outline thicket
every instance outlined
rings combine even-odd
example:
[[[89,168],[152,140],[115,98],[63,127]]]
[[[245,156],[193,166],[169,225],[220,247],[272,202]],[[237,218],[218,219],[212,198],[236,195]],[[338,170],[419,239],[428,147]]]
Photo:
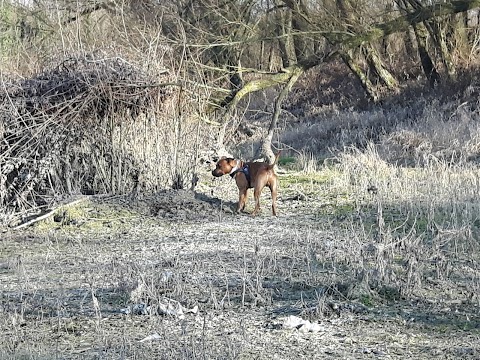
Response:
[[[66,194],[127,193],[169,187],[189,187],[195,183],[198,159],[213,147],[219,152],[242,135],[250,137],[249,121],[262,111],[271,121],[263,133],[262,153],[268,155],[284,107],[316,107],[310,123],[322,118],[322,108],[356,107],[361,103],[373,108],[413,84],[425,92],[457,82],[464,71],[473,69],[477,62],[480,41],[478,1],[423,2],[418,0],[404,0],[371,2],[363,1],[245,0],[217,2],[211,0],[158,2],[151,1],[59,2],[41,0],[33,2],[3,1],[0,5],[0,117],[0,206],[7,219],[28,209],[46,206]],[[350,100],[341,104],[325,101],[331,94],[345,91],[345,83],[356,89]],[[325,83],[325,78],[335,78],[335,66],[343,69],[337,82]]]

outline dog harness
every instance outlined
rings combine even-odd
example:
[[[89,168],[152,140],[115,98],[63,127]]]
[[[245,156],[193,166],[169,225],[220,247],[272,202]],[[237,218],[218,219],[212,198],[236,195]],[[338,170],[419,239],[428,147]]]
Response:
[[[235,167],[230,173],[230,175],[233,179],[234,178],[236,174],[241,172],[241,173],[245,174],[246,179],[248,184],[248,188],[252,188],[251,183],[251,178],[248,164],[244,163],[243,167]]]

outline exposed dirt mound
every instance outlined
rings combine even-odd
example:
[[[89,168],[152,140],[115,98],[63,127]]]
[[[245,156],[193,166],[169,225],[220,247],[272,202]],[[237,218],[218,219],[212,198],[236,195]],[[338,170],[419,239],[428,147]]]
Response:
[[[164,190],[154,194],[141,196],[136,203],[137,206],[140,206],[150,214],[164,218],[179,220],[179,221],[186,220],[203,219],[207,216],[215,216],[220,211],[231,213],[234,204],[231,202],[223,202],[222,200],[189,190]]]

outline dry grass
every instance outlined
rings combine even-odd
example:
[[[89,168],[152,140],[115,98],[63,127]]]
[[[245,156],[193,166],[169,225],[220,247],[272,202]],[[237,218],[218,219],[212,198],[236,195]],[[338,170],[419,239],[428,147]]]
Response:
[[[238,196],[231,179],[202,179],[196,195],[187,191],[158,191],[164,187],[187,187],[193,174],[201,172],[196,162],[202,147],[211,147],[216,128],[200,128],[197,115],[205,109],[210,89],[199,88],[213,74],[199,66],[205,49],[186,53],[186,38],[173,44],[158,36],[163,25],[176,35],[181,26],[144,8],[137,8],[119,7],[113,11],[104,8],[84,22],[68,22],[68,10],[50,11],[45,19],[54,30],[5,51],[0,75],[5,86],[7,72],[30,78],[52,66],[60,54],[96,54],[101,48],[108,57],[121,55],[146,73],[159,75],[165,67],[172,70],[172,82],[185,81],[188,95],[168,100],[164,109],[150,108],[134,118],[102,117],[85,142],[75,142],[71,157],[57,158],[73,168],[72,184],[47,185],[53,193],[80,192],[89,169],[96,177],[95,190],[132,194],[94,198],[21,232],[2,227],[0,258],[0,359],[206,359],[423,358],[477,359],[480,355],[479,340],[480,271],[479,267],[479,178],[476,166],[480,135],[478,124],[478,78],[472,77],[469,85],[457,89],[462,102],[446,100],[452,93],[418,95],[418,88],[376,108],[359,99],[358,88],[338,75],[338,67],[326,67],[331,76],[308,76],[304,85],[314,92],[298,91],[288,104],[277,142],[295,148],[297,173],[282,171],[278,218],[270,217],[268,194],[262,198],[263,214],[255,219],[247,215],[233,215],[231,209]],[[296,315],[319,325],[319,332],[310,333],[284,327],[288,315]],[[25,202],[0,214],[2,223],[21,218],[32,197],[18,197]],[[199,308],[199,313],[160,315],[162,305],[175,301],[187,309]],[[275,91],[268,91],[263,102],[252,98],[251,108],[260,115],[268,114]],[[11,169],[1,162],[2,172],[14,171],[19,179],[28,179],[28,165]],[[98,133],[109,137],[100,154],[90,151]],[[150,308],[126,314],[120,310],[144,304]],[[18,182],[22,191],[32,184]],[[8,132],[1,122],[0,137]],[[12,185],[2,177],[2,186]],[[141,341],[155,333],[154,340]]]
[[[306,358],[370,358],[375,354],[395,358],[478,357],[479,260],[477,207],[478,195],[467,183],[475,181],[473,169],[441,165],[420,169],[404,169],[382,162],[373,145],[366,151],[352,150],[339,157],[337,164],[310,175],[282,174],[281,181],[280,218],[271,218],[268,209],[268,194],[263,201],[264,214],[256,218],[231,214],[229,209],[238,194],[230,179],[216,180],[214,184],[204,178],[201,184],[202,196],[195,198],[187,192],[162,193],[132,201],[120,197],[93,201],[68,214],[62,222],[51,222],[27,231],[7,234],[3,237],[1,254],[3,294],[1,299],[0,324],[2,331],[1,358],[157,358],[161,359]],[[123,315],[118,310],[142,301],[155,307],[167,298],[178,301],[187,308],[199,306],[199,314],[186,314],[185,319],[153,313],[146,315]],[[306,333],[282,328],[286,317],[293,314],[322,325],[319,333]],[[155,332],[160,335],[158,340],[139,342]],[[162,217],[151,216],[162,209]]]
[[[277,139],[280,147],[294,148],[296,152],[314,153],[319,160],[333,157],[351,146],[364,150],[370,141],[381,145],[378,150],[384,160],[406,166],[421,166],[435,159],[448,162],[477,161],[480,135],[478,104],[478,96],[480,89],[480,81],[478,77],[478,70],[473,70],[454,83],[448,84],[434,92],[426,92],[416,84],[412,84],[404,94],[399,94],[381,106],[371,106],[363,107],[354,103],[348,108],[341,108],[338,102],[316,107],[309,103],[305,105],[294,103],[285,112],[285,117],[289,119],[296,108],[307,109],[312,106],[308,113],[299,115],[281,126],[281,131]]]
[[[415,266],[405,273],[409,279],[413,277],[415,281],[401,285],[409,293],[429,277],[418,270],[433,266],[435,277],[443,280],[452,276],[450,286],[459,285],[463,280],[465,289],[470,288],[470,298],[479,290],[477,284],[466,284],[473,279],[469,276],[477,272],[475,264],[478,260],[479,253],[478,238],[478,205],[480,180],[477,169],[470,165],[459,166],[441,162],[432,162],[422,168],[405,168],[388,164],[377,153],[374,145],[370,144],[363,153],[356,150],[343,154],[339,160],[340,173],[344,176],[335,177],[333,187],[355,194],[355,211],[363,222],[362,227],[372,230],[375,235],[373,243],[380,255],[390,257],[388,268],[400,259],[416,262]],[[392,283],[398,287],[398,274],[392,274]],[[453,268],[464,269],[456,274],[450,273]],[[473,265],[464,267],[466,263]]]

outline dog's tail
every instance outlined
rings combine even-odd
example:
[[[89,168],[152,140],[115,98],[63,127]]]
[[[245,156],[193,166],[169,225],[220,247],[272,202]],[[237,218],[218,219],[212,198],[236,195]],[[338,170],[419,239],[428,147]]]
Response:
[[[274,162],[273,163],[269,165],[269,169],[273,169],[277,163],[278,160],[281,152],[281,149],[280,152],[279,150],[275,156]]]

